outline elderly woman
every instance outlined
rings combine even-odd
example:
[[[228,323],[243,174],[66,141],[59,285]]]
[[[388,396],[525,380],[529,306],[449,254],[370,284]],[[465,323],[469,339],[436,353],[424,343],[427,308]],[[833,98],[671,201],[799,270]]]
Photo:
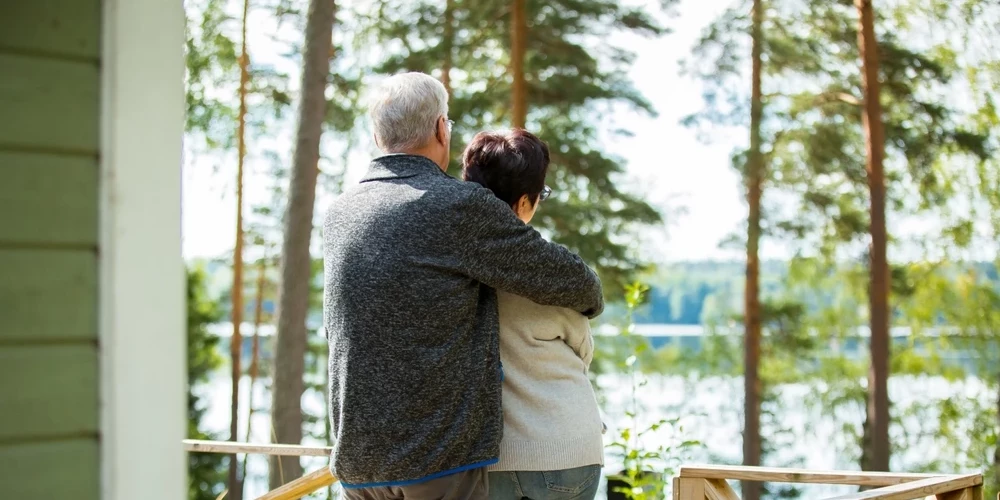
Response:
[[[524,297],[498,291],[501,361],[504,373],[502,401],[504,424],[499,463],[490,467],[489,486],[491,499],[593,499],[598,489],[603,456],[602,423],[596,399],[587,374],[593,353],[593,342],[587,317],[571,309],[539,305]],[[552,192],[544,183],[549,162],[548,146],[531,133],[516,129],[505,133],[480,133],[470,143],[463,155],[463,178],[481,184],[510,206],[523,222],[529,223],[540,205]]]

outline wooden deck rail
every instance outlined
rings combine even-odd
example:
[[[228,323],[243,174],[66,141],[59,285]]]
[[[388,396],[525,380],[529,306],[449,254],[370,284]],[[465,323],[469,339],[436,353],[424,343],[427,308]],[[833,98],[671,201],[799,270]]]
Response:
[[[759,467],[699,465],[681,467],[679,475],[673,479],[673,500],[740,500],[726,480],[866,486],[874,489],[836,497],[827,500],[983,500],[983,476],[979,474],[950,475],[843,471],[824,471]],[[293,445],[263,444],[193,440],[183,440],[184,448],[190,452],[234,454],[245,453],[291,456],[328,456],[332,448]],[[294,500],[334,484],[337,480],[328,468],[324,467],[263,495],[257,500]]]
[[[866,486],[876,488],[870,490],[832,498],[827,500],[983,500],[982,474],[947,475],[870,472],[825,471],[755,467],[702,465],[682,467],[679,475],[673,481],[673,500],[740,500],[726,480],[738,480],[787,483],[803,483]]]
[[[259,444],[196,440],[183,440],[185,450],[190,452],[207,453],[236,454],[245,453],[284,456],[329,456],[332,449],[328,447],[315,447],[294,445],[272,444]],[[337,481],[328,467],[323,468],[288,483],[261,496],[256,500],[295,500],[333,484]]]

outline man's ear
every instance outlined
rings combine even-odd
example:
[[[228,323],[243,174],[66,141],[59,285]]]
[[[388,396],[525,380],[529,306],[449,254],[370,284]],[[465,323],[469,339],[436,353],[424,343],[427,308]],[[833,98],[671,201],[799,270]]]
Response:
[[[373,137],[372,135],[375,144],[378,149],[381,150],[381,145],[380,145],[376,134],[373,133]]]
[[[436,139],[442,146],[446,147],[448,146],[447,127],[447,123],[445,117],[441,116],[437,121],[436,130]]]

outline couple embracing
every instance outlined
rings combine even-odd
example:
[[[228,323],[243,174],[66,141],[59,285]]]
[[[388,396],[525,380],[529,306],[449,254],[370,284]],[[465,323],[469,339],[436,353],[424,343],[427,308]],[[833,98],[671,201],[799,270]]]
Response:
[[[468,146],[462,157],[463,181],[447,176],[451,135],[447,92],[438,80],[418,72],[389,77],[374,94],[370,111],[376,144],[386,155],[373,160],[363,180],[335,200],[324,221],[324,325],[329,341],[330,406],[334,443],[331,465],[348,499],[578,499],[591,500],[597,491],[603,457],[601,418],[587,372],[594,350],[588,319],[600,314],[604,306],[599,278],[576,254],[545,239],[528,224],[551,191],[544,183],[549,163],[549,147],[530,132],[479,133]]]

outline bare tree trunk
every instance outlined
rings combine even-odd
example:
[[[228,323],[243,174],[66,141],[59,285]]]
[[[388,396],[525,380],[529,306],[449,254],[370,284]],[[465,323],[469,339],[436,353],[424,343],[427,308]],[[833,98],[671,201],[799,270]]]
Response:
[[[868,470],[888,471],[890,456],[889,429],[889,401],[887,387],[889,372],[890,343],[889,330],[889,273],[887,259],[887,232],[885,218],[886,191],[883,168],[884,148],[884,136],[880,96],[878,52],[874,29],[874,19],[871,0],[856,0],[859,17],[858,43],[862,60],[862,87],[864,99],[863,124],[866,138],[867,172],[871,200],[870,215],[871,220],[870,279],[869,296],[870,300],[871,356],[868,393],[867,412],[871,430]]]
[[[451,81],[451,71],[453,64],[454,40],[454,0],[446,0],[444,15],[444,30],[442,42],[444,52],[442,66],[442,76],[441,81],[450,97],[452,92]]]
[[[865,417],[862,423],[862,432],[860,440],[861,453],[859,464],[862,470],[871,470],[871,451],[872,447],[870,443],[872,438],[871,423],[871,415],[866,411]],[[859,487],[859,491],[865,491],[872,488],[865,486]]]
[[[747,184],[748,216],[744,317],[745,327],[744,354],[745,376],[745,398],[743,440],[743,464],[750,466],[761,465],[762,448],[760,430],[762,386],[759,374],[761,331],[761,317],[759,291],[759,242],[761,235],[761,201],[764,164],[761,149],[762,94],[761,90],[762,36],[763,9],[761,0],[754,0],[751,31],[752,45],[752,63],[750,141],[746,179]],[[745,481],[742,485],[743,500],[760,500],[761,483]]]
[[[277,340],[274,371],[272,424],[276,443],[299,444],[303,435],[301,401],[304,388],[304,358],[307,340],[305,323],[308,310],[311,274],[310,249],[322,128],[327,106],[325,92],[330,72],[332,29],[336,8],[334,0],[310,0],[304,41],[301,95],[287,211],[284,220],[285,226],[282,251]],[[273,457],[270,469],[270,487],[275,488],[302,475],[301,465],[297,457]]]
[[[238,128],[237,134],[238,148],[238,160],[236,186],[237,211],[236,216],[236,237],[233,258],[233,281],[231,293],[231,318],[233,333],[231,339],[232,379],[230,441],[238,441],[239,391],[242,369],[241,364],[242,342],[241,327],[243,308],[243,175],[246,150],[245,134],[247,105],[246,101],[249,78],[249,59],[247,47],[247,20],[249,8],[249,0],[244,0],[242,23],[241,55],[239,60],[240,74]],[[228,499],[241,500],[243,487],[240,475],[237,455],[233,453],[230,457],[228,476]]]
[[[266,269],[266,256],[262,256],[258,263],[258,273],[256,287],[256,294],[254,306],[254,331],[252,339],[252,353],[249,374],[250,380],[247,405],[248,407],[248,419],[246,429],[246,442],[252,442],[252,420],[254,412],[254,390],[259,373],[259,356],[260,338],[259,331],[263,318],[263,308],[262,304],[264,295],[264,289]],[[243,464],[243,471],[247,471],[247,461],[248,455],[244,455]]]
[[[527,92],[524,69],[524,62],[526,51],[527,25],[526,16],[526,0],[513,0],[511,27],[511,62],[512,84],[512,126],[516,128],[524,128],[526,123],[527,107]]]

